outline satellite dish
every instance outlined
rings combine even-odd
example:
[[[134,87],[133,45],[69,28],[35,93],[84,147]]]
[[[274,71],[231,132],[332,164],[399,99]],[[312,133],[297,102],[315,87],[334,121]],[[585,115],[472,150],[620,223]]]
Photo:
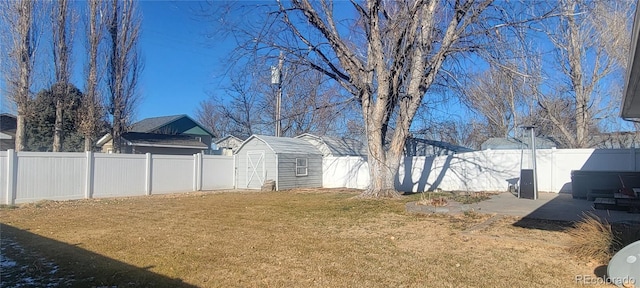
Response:
[[[608,277],[607,282],[620,287],[629,287],[628,284],[636,285],[640,284],[640,240],[628,245],[615,254],[610,261],[607,269]]]

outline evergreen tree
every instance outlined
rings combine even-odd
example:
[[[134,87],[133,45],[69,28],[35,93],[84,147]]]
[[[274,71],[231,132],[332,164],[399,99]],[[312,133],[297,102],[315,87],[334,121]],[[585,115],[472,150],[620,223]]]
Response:
[[[59,84],[55,84],[48,89],[40,91],[32,101],[33,116],[27,120],[26,135],[26,150],[33,151],[52,151],[52,145],[53,141],[56,116],[56,105],[54,95],[55,91],[69,91],[66,95],[59,96],[67,102],[65,109],[63,122],[64,140],[63,147],[64,151],[71,152],[83,151],[83,136],[78,130],[79,121],[78,112],[82,97],[82,92],[76,87],[72,85],[66,89],[57,89]]]

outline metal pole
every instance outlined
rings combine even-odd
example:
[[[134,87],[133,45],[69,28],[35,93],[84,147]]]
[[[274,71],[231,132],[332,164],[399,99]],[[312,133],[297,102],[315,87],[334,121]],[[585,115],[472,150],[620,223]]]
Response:
[[[531,137],[532,157],[533,179],[534,194],[533,196],[535,201],[538,197],[537,180],[536,155],[535,136],[534,129],[535,128],[531,127]]]
[[[278,87],[276,103],[276,121],[275,136],[277,137],[281,137],[281,112],[282,90],[282,73],[283,65],[284,61],[283,52],[280,52],[277,71],[278,75]]]

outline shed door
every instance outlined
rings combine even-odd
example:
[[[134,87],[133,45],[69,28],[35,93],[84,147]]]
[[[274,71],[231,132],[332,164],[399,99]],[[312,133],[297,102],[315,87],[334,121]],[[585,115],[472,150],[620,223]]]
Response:
[[[249,188],[257,189],[261,188],[264,182],[265,174],[265,170],[264,151],[247,151],[247,170],[246,187]]]

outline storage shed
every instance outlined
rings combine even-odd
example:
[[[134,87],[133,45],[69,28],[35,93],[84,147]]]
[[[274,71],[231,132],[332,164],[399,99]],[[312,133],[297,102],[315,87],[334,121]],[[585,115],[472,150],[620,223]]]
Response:
[[[266,180],[275,180],[275,190],[282,190],[296,188],[311,188],[322,187],[322,154],[317,148],[306,141],[294,138],[253,135],[242,143],[235,153],[236,157],[236,187],[242,189],[260,189]]]

